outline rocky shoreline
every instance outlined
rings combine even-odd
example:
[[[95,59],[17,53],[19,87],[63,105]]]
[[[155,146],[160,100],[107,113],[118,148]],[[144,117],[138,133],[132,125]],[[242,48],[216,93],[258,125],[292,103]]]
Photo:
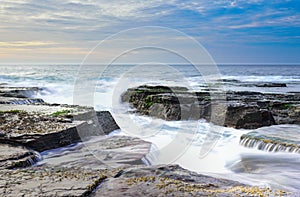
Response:
[[[258,129],[262,127],[269,127],[273,125],[300,125],[300,92],[280,93],[265,93],[246,91],[229,91],[225,92],[204,90],[200,92],[193,92],[183,87],[149,86],[146,85],[128,89],[122,96],[122,101],[130,104],[135,109],[132,113],[137,113],[167,120],[193,120],[204,119],[209,122],[222,126],[240,129],[257,129],[259,130],[246,134],[241,137],[241,144],[247,147],[255,147],[261,150],[270,151],[285,151],[298,153],[300,146],[298,141],[286,139],[288,132],[282,132],[280,136],[273,137],[274,133]],[[284,84],[259,84],[259,86],[266,87],[285,87]]]
[[[252,129],[279,124],[300,124],[300,93],[288,93],[284,94],[278,93],[265,93],[246,91],[229,91],[225,92],[217,91],[208,91],[194,92],[190,91],[186,88],[182,87],[150,86],[141,86],[128,89],[122,96],[122,101],[130,103],[135,109],[137,113],[167,120],[192,120],[205,119],[221,126],[248,129]],[[225,120],[221,122],[214,121],[216,116],[223,116]],[[224,111],[212,110],[218,108],[219,107]],[[214,112],[219,112],[219,114],[211,114]]]
[[[106,136],[111,132],[119,128],[110,113],[105,111],[98,112],[88,107],[54,104],[49,104],[38,98],[31,98],[32,93],[36,93],[41,88],[24,88],[12,87],[2,84],[0,88],[0,145],[1,149],[0,158],[0,196],[123,196],[141,196],[227,196],[238,195],[242,196],[287,195],[285,191],[273,191],[267,188],[261,188],[249,186],[234,181],[204,176],[184,169],[176,165],[146,166],[142,161],[150,149],[150,143],[137,138],[126,136]],[[54,162],[41,164],[43,159],[39,153],[43,151],[50,151],[56,148],[60,148],[81,142],[80,151],[74,156],[71,150],[69,159],[58,165]],[[85,144],[91,139],[97,140],[95,149],[89,149]],[[37,161],[41,165],[36,165]]]

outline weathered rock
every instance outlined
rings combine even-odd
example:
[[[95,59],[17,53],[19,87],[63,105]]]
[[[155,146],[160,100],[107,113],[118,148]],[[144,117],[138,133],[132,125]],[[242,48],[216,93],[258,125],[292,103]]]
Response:
[[[15,104],[22,105],[29,104],[42,103],[45,102],[41,99],[35,98],[23,98],[7,97],[1,97],[0,95],[0,104]]]
[[[168,120],[172,120],[205,119],[219,125],[240,128],[251,129],[278,124],[300,124],[300,97],[298,93],[280,94],[273,94],[269,93],[265,94],[257,92],[244,91],[236,92],[230,91],[226,93],[226,99],[223,92],[190,92],[186,89],[177,87],[175,88],[170,88],[161,86],[155,87],[157,86],[140,86],[140,87],[128,89],[122,96],[122,102],[128,102],[135,108],[138,113]],[[214,108],[214,114],[212,114],[212,109]]]
[[[114,177],[107,179],[97,190],[94,195],[97,196],[167,196],[247,196],[251,194],[259,195],[263,196],[272,195],[280,191],[273,191],[266,188],[251,187],[240,183],[228,180],[215,178],[191,172],[182,168],[177,165],[168,165],[166,166],[156,166],[133,168],[123,170]]]
[[[0,141],[5,142],[16,142],[37,151],[42,151],[50,149],[62,147],[82,140],[92,136],[103,135],[119,128],[109,112],[97,112],[98,115],[92,119],[87,119],[83,121],[69,119],[64,116],[55,116],[33,112],[17,111],[0,112],[1,120],[0,130],[2,131],[2,136],[0,136]],[[86,113],[92,113],[91,111]],[[73,116],[69,114],[67,116]]]
[[[51,150],[50,153],[46,152],[42,154],[44,159],[41,163],[45,163],[49,166],[80,167],[87,168],[100,169],[121,168],[128,167],[134,165],[144,165],[143,160],[150,150],[151,143],[141,140],[142,139],[126,136],[116,136],[110,137],[102,136],[98,136],[92,140],[81,143],[73,147],[65,148],[62,150]]]
[[[42,102],[38,104],[22,105],[25,103],[18,103],[20,100],[27,99],[31,99],[26,97],[35,91],[39,91],[39,88],[22,88],[0,87],[0,91],[7,96],[12,96],[4,98],[16,99],[17,104],[0,104],[0,141],[6,143],[6,142],[17,143],[35,150],[40,151],[66,146],[92,136],[103,135],[119,128],[110,113],[106,111],[102,112],[95,112],[93,108],[71,105],[50,104]],[[12,97],[18,95],[23,98]]]
[[[0,171],[0,195],[3,196],[15,197],[16,196],[87,196],[93,192],[107,177],[107,172],[105,171],[83,169],[73,168],[52,168],[41,166],[43,167],[36,167],[28,168],[25,170],[4,170]]]
[[[47,115],[36,113],[30,113],[23,111],[9,111],[0,113],[1,119],[1,124],[0,128],[4,135],[3,137],[0,137],[0,141],[5,142],[14,142],[33,149],[37,151],[43,151],[49,149],[56,148],[64,146],[80,141],[80,137],[77,131],[77,127],[83,127],[89,130],[88,124],[82,121],[66,122],[63,118],[59,117],[55,117]]]
[[[89,112],[85,113],[78,114],[73,116],[73,119],[76,120],[89,122],[89,121],[93,120],[94,123],[97,128],[98,135],[101,134],[101,135],[108,134],[113,131],[119,129],[120,129],[109,111],[98,111],[90,110]]]
[[[220,79],[216,80],[217,84],[220,84],[228,86],[241,87],[254,87],[271,88],[278,88],[287,87],[287,85],[286,83],[270,82],[256,82],[242,81],[234,79]]]
[[[225,122],[225,126],[228,126],[238,128],[253,129],[265,126],[275,125],[275,121],[273,117],[271,112],[266,110],[262,110],[255,106],[251,106],[243,107],[245,106],[240,107],[234,106],[236,107],[228,106],[227,109]]]
[[[293,102],[273,102],[270,104],[270,108],[271,110],[276,123],[279,124],[300,124],[300,104],[296,104]]]
[[[32,98],[32,96],[37,94],[37,92],[42,90],[41,88],[33,87],[14,87],[0,86],[0,104],[18,104],[20,105],[27,104],[41,103],[45,102],[41,99],[37,98]]]
[[[37,93],[37,92],[42,90],[41,88],[35,87],[14,87],[4,86],[0,86],[0,95],[4,97],[24,98],[28,98]]]
[[[270,190],[246,186],[237,182],[200,175],[183,169],[177,166],[154,166],[141,168],[142,161],[150,147],[150,143],[144,141],[137,138],[118,136],[111,137],[101,136],[119,128],[109,112],[95,112],[92,108],[55,104],[49,104],[42,102],[34,105],[13,105],[9,103],[0,105],[0,142],[11,144],[0,147],[6,151],[0,155],[0,196],[88,196],[97,188],[99,188],[94,195],[99,196],[135,196],[145,195],[149,196],[170,195],[184,195],[188,196],[195,195],[209,195],[230,196],[234,194],[241,195],[247,195],[249,191],[260,195],[270,193]],[[184,113],[180,111],[180,118],[190,118],[189,111],[191,107],[190,103],[195,99],[205,105],[202,109],[202,115],[209,116],[210,100],[208,93],[197,93],[196,96],[188,92],[186,88],[175,87],[170,90],[161,86],[158,90],[154,87],[147,96],[153,97],[145,108],[147,112],[152,105],[152,101],[163,105],[168,104],[166,113],[172,119],[178,115],[178,110],[168,111],[178,99],[180,109],[185,109]],[[26,162],[33,160],[34,152],[23,148],[20,144],[39,151],[47,150],[72,144],[86,138],[91,140],[68,147],[64,147],[59,151],[66,151],[59,156],[48,154],[47,162],[39,167],[32,167],[20,170],[15,168],[27,166]],[[10,90],[3,93],[4,97],[20,101],[20,99],[30,99],[22,92]],[[180,94],[180,98],[170,95],[173,90]],[[157,96],[153,96],[153,91]],[[162,100],[161,95],[165,96]],[[16,104],[25,104],[22,102]]]
[[[10,144],[0,144],[0,150],[1,148],[0,157],[0,170],[3,169],[10,169],[15,168],[26,167],[30,166],[39,160],[40,158],[39,154],[33,151],[29,150],[24,147]]]

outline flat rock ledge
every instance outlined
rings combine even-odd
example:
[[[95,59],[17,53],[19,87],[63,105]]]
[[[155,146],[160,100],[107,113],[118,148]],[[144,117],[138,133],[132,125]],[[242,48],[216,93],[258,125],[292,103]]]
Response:
[[[20,146],[15,146],[8,144],[0,144],[0,150],[1,148],[0,157],[0,170],[3,169],[10,169],[30,166],[36,162],[40,160],[39,154],[36,152]]]
[[[266,127],[258,129],[248,133],[241,136],[240,140],[240,144],[246,147],[250,148],[254,148],[265,151],[270,152],[283,152],[300,153],[300,139],[299,135],[300,127],[299,125],[279,125],[281,126],[271,127]]]
[[[30,111],[25,111],[28,106],[24,107],[22,105],[18,106],[12,106],[17,109],[2,111],[0,111],[1,122],[0,129],[0,142],[22,145],[39,152],[51,149],[66,146],[75,143],[92,136],[107,134],[114,130],[119,129],[118,125],[115,122],[109,112],[100,112],[88,111],[80,114],[80,120],[76,120],[76,115],[73,115],[71,111],[77,109],[73,108],[67,108],[48,114]],[[41,106],[32,105],[30,109],[40,108]],[[52,109],[52,107],[50,106],[43,105],[42,108]],[[60,113],[63,115],[56,115],[55,113]],[[91,116],[92,113],[96,115]],[[1,105],[0,109],[3,109]]]
[[[137,138],[122,136],[107,137],[105,135],[119,128],[109,112],[95,112],[92,108],[85,107],[45,103],[40,99],[30,97],[41,88],[16,88],[0,85],[0,146],[1,150],[0,159],[0,196],[126,196],[232,196],[233,194],[251,196],[268,194],[280,196],[286,196],[286,192],[247,186],[237,182],[205,176],[191,172],[175,165],[154,166],[144,167],[142,159],[149,151],[151,144]],[[74,147],[79,147],[78,151],[74,150],[63,156],[60,164],[53,162],[45,163],[40,166],[30,166],[42,159],[38,152],[45,151],[70,145],[88,139],[93,138],[97,137],[98,141],[87,151],[85,146],[79,144]]]
[[[195,173],[184,169],[177,165],[161,165],[159,166],[151,166],[147,167],[131,168],[120,171],[115,177],[111,177],[101,184],[97,191],[95,192],[94,196],[154,196],[152,197],[161,196],[285,196],[289,194],[281,190],[273,191],[268,188],[261,188],[248,186],[237,182],[224,179],[215,178]]]
[[[145,157],[149,152],[151,145],[151,143],[142,140],[138,138],[126,136],[114,136],[110,137],[104,136],[99,136],[92,141],[88,141],[85,143],[80,143],[68,150],[65,154],[45,156],[46,163],[48,166],[65,167],[69,166],[79,168],[102,169],[108,169],[123,168],[133,166],[145,165],[143,161]]]
[[[147,115],[167,120],[191,120],[205,119],[218,125],[237,128],[252,129],[278,124],[300,124],[300,93],[288,93],[284,94],[276,93],[266,93],[242,91],[235,92],[231,91],[225,92],[221,92],[216,90],[196,92],[192,92],[183,87],[149,86],[145,85],[134,88],[131,88],[122,94],[121,101],[129,103],[140,115]]]
[[[0,196],[9,196],[13,197],[18,196],[83,196],[88,196],[106,179],[108,175],[107,171],[94,170],[71,168],[61,168],[39,167],[31,167],[31,168],[12,170],[4,170],[0,171],[1,174],[0,179]]]
[[[10,87],[4,84],[5,85],[0,84],[0,104],[27,104],[42,103],[43,101],[42,99],[36,98],[32,98],[30,97],[36,95],[37,92],[42,90],[41,88],[35,87]]]

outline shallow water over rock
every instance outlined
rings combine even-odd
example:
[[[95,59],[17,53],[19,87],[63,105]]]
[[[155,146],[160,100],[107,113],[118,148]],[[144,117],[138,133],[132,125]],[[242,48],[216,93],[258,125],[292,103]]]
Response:
[[[240,143],[242,145],[249,148],[254,148],[265,151],[272,152],[283,152],[300,153],[300,125],[278,125],[276,126],[266,127],[258,129],[248,133],[241,136]]]
[[[144,165],[143,159],[149,151],[151,144],[147,142],[140,139],[126,136],[98,136],[88,141],[75,144],[65,147],[51,150],[47,151],[41,153],[43,159],[38,165],[46,164],[52,166],[75,167],[86,167],[96,169],[102,169],[111,168],[124,167],[132,165]]]
[[[0,170],[3,169],[7,169],[20,168],[27,167],[33,165],[41,159],[41,158],[40,154],[35,151],[27,149],[27,148],[17,145],[5,144],[0,144],[0,151],[1,149],[0,156]]]

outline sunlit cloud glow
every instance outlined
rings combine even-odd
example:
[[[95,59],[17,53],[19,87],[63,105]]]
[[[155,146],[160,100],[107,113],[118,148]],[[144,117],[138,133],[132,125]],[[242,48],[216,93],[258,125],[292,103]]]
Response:
[[[142,26],[160,26],[177,29],[195,38],[209,50],[217,62],[249,62],[249,60],[256,62],[300,62],[299,52],[300,44],[300,4],[298,0],[276,0],[272,1],[264,0],[216,0],[210,1],[200,0],[173,0],[169,1],[157,0],[141,1],[143,0],[121,1],[113,0],[109,1],[99,0],[68,0],[64,1],[56,0],[41,1],[37,0],[2,0],[0,4],[0,44],[1,54],[7,54],[0,61],[9,62],[28,60],[28,56],[24,57],[18,51],[25,51],[32,54],[37,53],[37,48],[45,52],[53,53],[50,58],[46,55],[40,55],[38,59],[33,58],[30,62],[56,62],[61,61],[62,54],[69,58],[69,62],[78,62],[82,54],[89,51],[100,41],[113,34],[126,29]],[[264,54],[257,55],[257,51],[265,51]],[[113,55],[113,47],[107,51]],[[71,49],[63,52],[62,49]],[[128,38],[128,42],[133,38]]]

